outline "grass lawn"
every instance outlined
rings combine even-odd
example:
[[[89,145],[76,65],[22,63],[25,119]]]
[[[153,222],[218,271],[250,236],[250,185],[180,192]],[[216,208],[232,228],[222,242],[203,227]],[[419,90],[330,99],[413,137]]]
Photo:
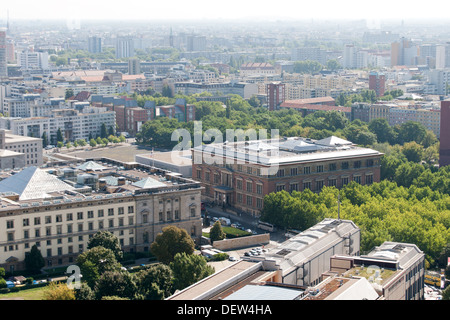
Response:
[[[250,233],[233,227],[223,226],[222,225],[222,229],[225,234],[230,235],[237,236],[237,237],[253,235]],[[202,235],[209,238],[209,233],[207,233],[203,232]]]
[[[37,288],[32,288],[25,290],[24,290],[17,292],[2,294],[0,294],[0,300],[7,300],[11,299],[24,300],[43,300],[44,290],[48,287],[41,287]]]

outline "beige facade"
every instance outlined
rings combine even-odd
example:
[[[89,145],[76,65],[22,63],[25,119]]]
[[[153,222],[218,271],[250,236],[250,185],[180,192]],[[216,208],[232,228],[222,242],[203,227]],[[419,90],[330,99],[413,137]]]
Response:
[[[4,158],[5,162],[0,165],[3,169],[7,168],[11,169],[18,168],[22,168],[26,166],[41,166],[43,163],[42,139],[17,135],[12,134],[9,130],[0,130],[0,150],[4,149],[5,150],[10,151],[8,154],[9,159]],[[14,152],[18,155],[12,158]],[[15,158],[15,161],[11,160]]]
[[[7,271],[22,269],[26,253],[36,244],[45,260],[46,267],[72,264],[78,255],[86,249],[89,240],[97,231],[106,230],[117,236],[124,252],[149,252],[151,244],[164,227],[172,225],[185,229],[198,244],[202,232],[201,205],[201,185],[194,181],[173,176],[168,172],[160,170],[151,174],[150,166],[134,164],[134,168],[117,171],[117,167],[107,167],[102,171],[79,172],[76,178],[90,176],[90,179],[98,179],[99,183],[81,187],[62,189],[52,192],[48,192],[48,196],[23,199],[23,195],[13,192],[5,192],[3,187],[0,195],[0,265]],[[69,179],[58,175],[58,179],[63,180],[70,186]],[[114,184],[110,181],[122,181]]]

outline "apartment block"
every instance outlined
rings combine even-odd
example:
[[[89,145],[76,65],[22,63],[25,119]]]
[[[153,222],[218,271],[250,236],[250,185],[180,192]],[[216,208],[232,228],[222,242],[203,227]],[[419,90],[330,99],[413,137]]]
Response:
[[[4,169],[8,168],[10,169],[21,168],[29,166],[40,166],[43,164],[42,139],[34,137],[26,137],[12,134],[11,131],[0,129],[0,151],[2,155],[1,158],[1,168]]]
[[[56,144],[56,139],[58,128],[62,131],[64,139],[68,141],[73,141],[81,139],[87,139],[91,136],[95,137],[100,135],[102,125],[105,124],[107,128],[111,127],[115,128],[116,122],[115,113],[104,108],[86,107],[80,111],[73,109],[52,109],[50,117],[41,117],[19,118],[6,117],[0,118],[0,128],[9,130],[16,135],[34,137],[41,137],[45,131],[50,143]]]

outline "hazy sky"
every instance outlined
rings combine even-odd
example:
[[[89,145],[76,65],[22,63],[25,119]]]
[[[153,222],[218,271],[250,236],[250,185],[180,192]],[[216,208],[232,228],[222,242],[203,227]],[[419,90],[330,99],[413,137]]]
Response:
[[[312,0],[208,0],[112,0],[108,1],[104,0],[3,0],[2,8],[8,8],[10,19],[113,19],[117,20],[136,19],[147,19],[151,20],[168,19],[218,19],[265,18],[330,19],[334,18],[351,19],[376,19],[445,18],[450,19],[450,2],[443,0],[408,0]]]

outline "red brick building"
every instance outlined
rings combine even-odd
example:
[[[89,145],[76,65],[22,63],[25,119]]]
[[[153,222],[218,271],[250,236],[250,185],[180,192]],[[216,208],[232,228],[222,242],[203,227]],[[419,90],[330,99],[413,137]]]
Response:
[[[192,175],[193,179],[200,181],[204,187],[202,197],[208,201],[214,201],[218,204],[230,206],[252,214],[258,216],[263,208],[263,200],[265,195],[283,190],[290,192],[294,190],[301,191],[308,189],[317,193],[325,186],[333,186],[340,188],[352,181],[365,185],[380,181],[380,159],[383,154],[375,150],[355,146],[351,142],[335,137],[330,137],[316,141],[300,138],[290,138],[274,141],[251,141],[197,146],[193,150],[193,160]]]
[[[383,96],[385,91],[385,75],[382,73],[375,72],[371,72],[369,75],[369,89],[375,91],[377,97]]]
[[[450,165],[450,100],[445,101],[441,101],[440,124],[440,144],[439,159],[439,163],[440,167]]]

